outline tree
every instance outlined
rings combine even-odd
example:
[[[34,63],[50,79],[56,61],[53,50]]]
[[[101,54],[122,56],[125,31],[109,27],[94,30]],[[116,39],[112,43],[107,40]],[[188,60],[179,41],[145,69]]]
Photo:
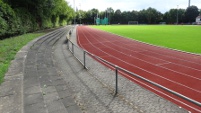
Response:
[[[185,21],[185,9],[178,9],[178,23],[184,23]]]
[[[162,14],[160,12],[153,8],[149,7],[145,12],[145,16],[147,20],[148,23],[151,24],[155,24],[160,20],[162,19]]]
[[[20,34],[33,31],[40,29],[49,28],[62,25],[69,23],[74,15],[74,11],[73,10],[68,4],[65,0],[0,0],[0,19],[1,21],[0,26],[2,29],[1,31],[5,33],[0,33],[1,36],[8,36]]]
[[[166,17],[167,15],[167,22],[171,24],[172,24],[176,23],[177,19],[176,21],[177,17],[177,9],[170,9],[168,13],[167,11]]]
[[[99,13],[99,18],[102,18],[107,17],[106,12],[107,11],[102,11],[100,12]]]
[[[98,17],[99,16],[98,13],[99,15],[99,10],[94,8],[92,9],[91,10],[91,16],[94,17]]]
[[[178,23],[184,23],[185,21],[185,9],[170,9],[169,11],[165,13],[163,17],[164,21],[165,21],[170,24],[173,24],[177,22],[177,12],[178,14]]]
[[[89,15],[88,14],[89,19],[89,23],[92,24],[94,24],[95,19],[99,17],[99,10],[94,8],[88,11]]]
[[[111,7],[107,8],[106,10],[109,23],[110,25],[112,20],[113,22],[114,11]]]
[[[121,10],[119,9],[117,9],[114,14],[113,19],[113,23],[117,24],[121,22]]]
[[[123,13],[122,11],[121,18],[122,16],[121,20],[121,24],[127,24],[130,19],[131,21],[131,12],[129,11],[124,11]]]
[[[140,10],[138,14],[139,18],[138,16],[139,20],[137,21],[142,24],[147,24],[148,23],[146,17],[146,10],[144,9],[142,10]]]
[[[136,11],[125,11],[121,13],[121,24],[128,24],[128,21],[138,21],[138,12]]]
[[[131,19],[128,21],[139,21],[139,12],[138,11],[134,11],[134,9],[131,13]]]
[[[201,8],[200,10],[200,16],[201,14]]]
[[[79,19],[77,20],[79,24],[86,23],[87,23],[86,17],[88,17],[86,15],[86,11],[80,10],[76,12],[76,19]]]
[[[185,14],[186,21],[191,23],[195,21],[195,18],[199,15],[199,11],[197,7],[198,6],[191,6],[187,8]]]
[[[16,33],[17,31],[17,29],[15,25],[17,23],[16,21],[16,17],[15,13],[11,7],[7,4],[0,0],[0,39],[3,39],[3,36],[11,35]]]

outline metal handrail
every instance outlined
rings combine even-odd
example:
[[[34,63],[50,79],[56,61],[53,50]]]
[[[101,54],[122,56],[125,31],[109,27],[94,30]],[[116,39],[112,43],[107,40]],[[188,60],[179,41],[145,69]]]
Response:
[[[118,70],[123,71],[121,72],[125,72],[140,79],[160,88],[177,96],[192,103],[201,107],[201,103],[195,100],[185,96],[179,93],[174,91],[159,84],[145,78],[141,76],[127,70],[123,68],[113,64],[114,63],[109,62],[106,60],[102,59],[102,58],[95,55],[91,53],[86,50],[83,49],[79,47],[74,44],[68,39],[67,38],[68,42],[68,48],[72,53],[74,56],[74,51],[75,50],[71,51],[69,46],[69,42],[72,43],[72,49],[73,49],[73,46],[76,46],[76,47],[81,49],[82,50],[84,55],[83,54],[84,63],[82,63],[80,59],[75,56],[78,60],[84,67],[86,70],[87,68],[86,66],[85,55],[88,54],[101,61],[115,68],[116,81],[115,90],[115,96],[118,92]]]

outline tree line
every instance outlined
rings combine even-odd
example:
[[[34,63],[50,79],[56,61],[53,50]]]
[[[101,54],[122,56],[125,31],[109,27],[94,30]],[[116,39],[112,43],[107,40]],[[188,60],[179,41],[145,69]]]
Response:
[[[3,39],[10,36],[16,35],[43,29],[48,28],[65,25],[66,24],[70,24],[75,14],[73,8],[71,8],[65,0],[0,0],[0,39]]]
[[[78,10],[76,12],[76,23],[87,24],[94,24],[97,17],[101,18],[108,17],[109,19],[109,23],[112,24],[128,24],[128,21],[138,21],[138,23],[143,24],[157,24],[161,22],[165,22],[167,24],[192,24],[192,22],[195,22],[195,18],[200,14],[201,14],[201,9],[199,10],[197,6],[191,6],[186,9],[171,9],[163,14],[161,12],[154,8],[149,7],[149,8],[138,11],[132,10],[134,11],[123,11],[123,12],[119,9],[118,8],[115,12],[112,8],[108,8],[104,11],[99,12],[99,10],[94,8],[88,11]]]
[[[201,14],[201,10],[198,9],[197,6],[191,6],[186,9],[171,9],[167,12],[163,14],[161,12],[154,8],[149,7],[149,8],[138,11],[132,10],[134,11],[122,11],[118,8],[115,12],[112,8],[108,8],[104,11],[99,12],[99,10],[94,8],[88,11],[78,10],[74,11],[74,9],[64,0],[0,0],[0,39],[2,39],[15,35],[23,34],[28,32],[32,32],[37,30],[70,24],[74,21],[74,17],[76,23],[81,24],[94,24],[97,17],[103,18],[106,17],[109,19],[109,24],[128,24],[128,21],[137,21],[141,24],[157,24],[160,22],[166,22],[167,24],[171,24],[180,23],[178,24],[186,23],[190,23],[194,22],[196,17]]]

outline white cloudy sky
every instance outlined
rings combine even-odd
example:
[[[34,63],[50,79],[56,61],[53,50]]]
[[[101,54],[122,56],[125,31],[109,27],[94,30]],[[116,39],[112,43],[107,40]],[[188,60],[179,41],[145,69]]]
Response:
[[[122,11],[130,11],[135,10],[140,11],[138,10],[146,9],[149,7],[155,8],[161,12],[163,13],[173,8],[177,8],[177,6],[178,4],[179,8],[183,8],[186,9],[188,5],[188,2],[189,0],[66,0],[73,8],[74,6],[74,1],[75,1],[76,6],[79,10],[80,9],[87,11],[93,8],[95,8],[99,10],[99,11],[103,11],[109,7],[112,7],[114,10],[119,9]],[[191,0],[191,5],[195,5],[196,6],[200,9],[201,9],[201,0]]]

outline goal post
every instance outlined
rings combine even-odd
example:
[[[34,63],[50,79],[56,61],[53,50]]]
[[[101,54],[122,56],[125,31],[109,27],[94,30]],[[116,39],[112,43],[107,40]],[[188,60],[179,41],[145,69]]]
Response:
[[[128,25],[138,25],[138,21],[128,21]]]

